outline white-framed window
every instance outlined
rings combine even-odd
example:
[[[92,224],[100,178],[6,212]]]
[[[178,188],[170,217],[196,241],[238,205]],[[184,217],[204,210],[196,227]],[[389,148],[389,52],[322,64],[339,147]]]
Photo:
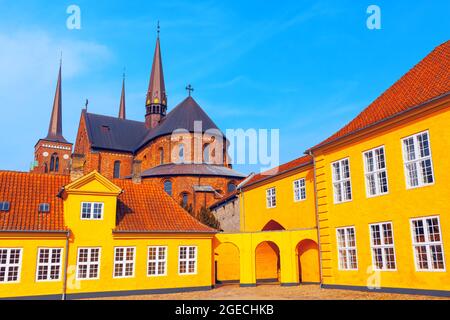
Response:
[[[266,190],[266,200],[267,208],[275,208],[276,206],[276,188],[271,188]]]
[[[100,266],[101,248],[78,248],[77,269],[77,280],[88,279],[98,279],[100,274]]]
[[[294,181],[294,201],[297,202],[301,201],[306,200],[306,181],[303,177],[303,179],[301,179]]]
[[[21,267],[22,261],[22,249],[16,248],[0,248],[0,283],[16,283],[20,282]]]
[[[384,147],[379,147],[374,149],[364,152],[363,156],[364,158],[365,170],[366,192],[368,197],[372,197],[380,195],[388,194],[388,179],[386,166],[385,151]]]
[[[352,200],[352,193],[350,171],[350,166],[349,159],[347,158],[332,163],[332,176],[334,191],[334,199],[335,203],[340,203],[347,202]]]
[[[193,246],[182,246],[180,247],[179,248],[179,274],[182,275],[197,274],[197,247]]]
[[[115,247],[114,250],[114,275],[113,273],[114,278],[127,278],[134,277],[135,255],[135,247]]]
[[[434,178],[433,167],[429,135],[428,131],[427,131],[402,139],[403,149],[403,155],[405,168],[406,182],[408,188],[414,188],[429,185],[434,183]]]
[[[84,220],[102,220],[103,218],[104,205],[103,203],[91,202],[83,202],[81,205],[81,219]]]
[[[396,261],[394,243],[393,227],[391,222],[384,223],[372,224],[370,226],[371,246],[373,266],[374,270],[396,270]]]
[[[152,246],[148,248],[148,259],[147,266],[148,264],[147,273],[148,276],[167,276],[167,247],[163,246]]]
[[[419,271],[445,271],[445,260],[440,225],[440,221],[439,217],[436,216],[430,217],[411,219],[411,223],[414,253],[416,268]]]
[[[337,234],[338,253],[339,269],[342,270],[358,270],[357,257],[356,240],[355,231],[355,227],[344,227],[342,228],[336,228]]]
[[[57,281],[61,279],[62,251],[64,250],[60,248],[39,248],[38,251],[37,269],[36,276],[36,281]]]

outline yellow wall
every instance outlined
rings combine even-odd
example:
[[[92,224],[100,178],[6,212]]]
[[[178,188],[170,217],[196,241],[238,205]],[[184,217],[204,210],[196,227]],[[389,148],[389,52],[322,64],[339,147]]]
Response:
[[[214,250],[215,254],[215,258],[217,278],[218,281],[224,283],[228,282],[239,283],[240,277],[240,266],[239,259],[240,259],[238,247],[233,244],[229,243],[224,243],[218,247]]]
[[[279,253],[279,261],[280,271],[278,276],[280,284],[298,284],[300,281],[300,269],[298,255],[298,248],[305,247],[307,252],[310,246],[305,244],[305,240],[310,241],[317,244],[317,231],[314,227],[307,230],[242,233],[227,234],[223,233],[217,234],[214,241],[214,248],[215,252],[220,252],[222,246],[230,244],[234,245],[239,250],[240,278],[241,285],[256,285],[257,279],[273,279],[277,278],[276,267],[276,262],[277,256],[271,247],[269,251],[264,243],[269,242],[273,243],[278,247]],[[303,257],[302,263],[305,263],[306,268],[310,271],[306,279],[319,279],[319,267],[311,268],[307,267],[315,264],[317,267],[317,255],[308,254]],[[306,281],[309,282],[318,282],[316,281]]]
[[[265,281],[278,282],[279,278],[279,251],[277,247],[273,243],[263,242],[256,249],[255,255],[256,265],[256,281]]]
[[[68,294],[79,293],[104,292],[115,291],[140,290],[165,289],[202,287],[212,286],[211,245],[211,238],[198,237],[187,235],[167,235],[163,236],[151,235],[141,236],[137,235],[133,236],[119,236],[106,238],[100,242],[83,242],[71,244],[69,255],[69,270],[73,271],[70,275],[75,282],[68,281],[73,284],[68,290]],[[80,246],[101,247],[101,259],[100,280],[83,280],[75,281],[75,276],[77,253],[77,248]],[[114,264],[114,247],[127,247],[130,246],[135,247],[135,275],[131,278],[113,278]],[[147,250],[148,246],[168,246],[167,256],[168,260],[167,265],[167,276],[147,277]],[[178,275],[178,247],[184,245],[193,246],[197,246],[198,254],[196,275]]]
[[[275,177],[244,190],[240,195],[240,216],[241,232],[250,232],[261,231],[270,220],[274,220],[283,226],[286,230],[290,230],[304,228],[311,228],[316,227],[314,187],[314,178],[313,167],[310,166],[287,175],[283,175]],[[293,185],[294,181],[303,178],[306,180],[306,200],[298,202],[294,202],[294,189]],[[266,199],[266,190],[273,187],[276,187],[276,198],[277,204],[275,208],[267,208]]]
[[[446,272],[419,272],[415,271],[410,222],[410,218],[439,215],[447,268],[449,268],[450,246],[450,168],[448,157],[450,146],[450,112],[448,107],[443,110],[429,114],[385,128],[350,143],[324,151],[316,152],[317,182],[319,207],[320,235],[323,264],[323,280],[325,284],[364,286],[375,279],[374,274],[367,271],[372,264],[370,244],[369,224],[389,221],[393,223],[397,270],[379,272],[381,287],[450,290],[450,274]],[[429,129],[435,181],[434,185],[407,190],[402,155],[401,139]],[[389,190],[389,194],[367,199],[364,174],[363,152],[379,146],[385,146]],[[336,227],[355,226],[359,267],[358,271],[339,271],[336,238]],[[353,200],[347,203],[334,204],[331,174],[331,163],[346,157],[350,159]]]
[[[61,295],[63,291],[63,274],[61,271],[61,280],[57,281],[43,282],[36,281],[37,260],[38,256],[38,249],[43,248],[63,248],[62,257],[64,263],[66,240],[65,234],[40,234],[8,233],[0,234],[0,248],[15,248],[22,249],[22,265],[20,275],[20,282],[16,283],[0,283],[0,298],[11,297],[32,296],[45,294],[46,295]]]

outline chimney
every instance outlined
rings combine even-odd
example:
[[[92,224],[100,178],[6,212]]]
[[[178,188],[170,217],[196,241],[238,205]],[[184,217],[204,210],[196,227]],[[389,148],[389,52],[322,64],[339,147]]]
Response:
[[[132,179],[133,183],[138,184],[140,184],[142,180],[141,175],[142,161],[136,160],[134,160],[132,166]]]
[[[71,181],[74,181],[80,178],[84,175],[85,157],[85,155],[81,154],[72,154],[72,157],[70,175]]]

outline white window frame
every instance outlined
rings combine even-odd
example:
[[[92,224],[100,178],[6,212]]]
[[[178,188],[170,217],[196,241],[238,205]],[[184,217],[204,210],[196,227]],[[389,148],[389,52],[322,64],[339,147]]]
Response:
[[[57,282],[61,281],[62,268],[63,256],[64,249],[62,248],[55,248],[40,247],[38,250],[36,268],[36,282]],[[44,250],[49,250],[49,255],[48,262],[44,263],[40,263],[41,251]],[[59,266],[59,271],[58,278],[56,279],[50,279],[51,269],[54,266]],[[39,267],[42,266],[47,266],[46,279],[39,279]],[[59,250],[60,252],[59,263],[54,263],[51,261],[55,250],[56,251]]]
[[[428,217],[411,218],[410,221],[412,241],[413,254],[415,265],[415,270],[418,272],[446,272],[446,264],[445,257],[444,246],[442,238],[442,228],[439,216],[426,216]],[[430,246],[441,245],[443,264],[443,269],[433,269],[433,261]],[[437,219],[438,221],[440,241],[430,241],[430,239],[427,222],[428,219]],[[417,258],[416,252],[415,248],[421,246],[426,248],[428,269],[420,268]],[[414,221],[422,221],[424,229],[425,242],[416,242],[415,235]]]
[[[276,189],[277,188],[273,187],[266,190],[266,205],[268,209],[276,208],[277,204],[276,197]]]
[[[353,225],[348,227],[342,227],[336,228],[336,234],[338,261],[338,270],[345,271],[358,271],[358,253],[357,248],[356,229]],[[350,246],[348,237],[348,230],[353,230],[354,240],[354,246]],[[349,267],[352,265],[349,252],[354,251],[355,253],[356,268]],[[344,230],[344,246],[342,247],[340,246],[339,235],[340,230]],[[345,262],[347,266],[345,269],[341,264],[341,260],[343,260],[341,256],[341,250],[346,252]]]
[[[384,146],[380,146],[367,151],[363,152],[363,158],[365,178],[366,192],[366,197],[371,198],[389,194],[389,182],[387,168],[386,151]],[[385,192],[381,190],[381,184],[378,176],[384,172],[386,176],[386,183],[387,191]],[[384,168],[380,168],[380,165],[377,158],[376,153],[377,150],[383,150],[384,160]],[[368,172],[368,164],[366,155],[371,153],[374,161],[373,166],[374,167],[373,171]],[[369,177],[373,177],[375,184],[375,194],[371,194],[370,190]]]
[[[168,251],[168,247],[166,246],[148,246],[147,249],[147,276],[150,277],[160,277],[167,276],[167,271]],[[150,262],[155,263],[155,270],[156,274],[150,274],[150,270],[149,266]],[[150,260],[150,249],[156,249],[155,259],[154,260]],[[159,268],[158,268],[160,263],[163,263],[164,267],[164,273],[160,274],[159,273]],[[164,249],[165,255],[164,254],[164,259],[159,259],[159,254],[161,249]]]
[[[387,222],[373,223],[369,225],[370,243],[371,252],[372,258],[372,267],[374,271],[382,271],[393,272],[397,271],[397,262],[395,246],[394,231],[394,227],[392,222],[388,221]],[[383,229],[383,225],[387,225],[389,224],[391,225],[392,239],[392,244],[385,244],[384,242]],[[395,268],[389,270],[387,267],[386,249],[392,248],[393,252]],[[380,226],[380,236],[381,244],[375,246],[372,231],[372,226]],[[383,267],[379,269],[375,260],[374,249],[382,249],[382,257]]]
[[[196,246],[179,246],[178,255],[178,275],[183,276],[196,275],[198,271],[198,247]],[[189,263],[190,261],[194,261],[194,272],[189,272]],[[182,261],[186,263],[186,272],[182,273],[180,269]],[[182,248],[186,248],[186,258],[184,259],[181,258],[181,250]],[[195,257],[191,259],[190,257],[189,259],[190,250],[193,250],[191,249],[195,249]]]
[[[9,284],[20,283],[21,279],[22,260],[23,256],[23,249],[21,248],[0,248],[0,250],[6,250],[7,252],[6,264],[0,264],[0,267],[5,267],[5,279],[4,281],[0,281],[0,284]],[[19,262],[16,264],[12,264],[10,263],[10,259],[11,251],[13,251],[14,250],[18,250],[19,252]],[[17,273],[17,279],[14,281],[8,281],[9,274],[10,270],[9,269],[14,267],[18,267]]]
[[[104,219],[104,203],[102,202],[82,202],[81,205],[80,216],[81,220],[90,221],[100,221]],[[91,206],[90,212],[89,214],[89,218],[83,218],[83,208],[84,204],[90,204]],[[94,218],[94,206],[97,204],[101,204],[101,217],[99,218]]]
[[[307,197],[306,190],[306,179],[304,178],[300,178],[302,179],[298,179],[293,182],[294,198],[294,202],[300,202],[305,201]],[[302,183],[303,181],[303,185],[302,187]],[[295,185],[298,184],[298,186]],[[297,197],[298,194],[298,199]]]
[[[432,156],[431,140],[429,131],[425,130],[416,134],[411,135],[402,139],[401,140],[401,145],[403,157],[404,165],[404,171],[407,189],[414,189],[434,185],[436,180],[433,163]],[[424,178],[422,170],[423,169],[421,163],[426,160],[430,160],[431,172],[433,178],[433,182],[429,183],[423,183]],[[418,140],[418,136],[426,134],[428,139],[429,156],[421,157],[420,152],[420,144]],[[414,153],[417,159],[413,160],[407,160],[407,151],[405,148],[405,141],[412,138],[414,141]],[[409,176],[409,171],[407,167],[412,164],[416,165],[418,184],[417,186],[412,186]]]
[[[113,278],[117,279],[124,278],[133,278],[135,277],[136,255],[136,247],[132,246],[125,246],[121,247],[114,247],[114,253],[113,274]],[[124,250],[123,255],[123,260],[121,261],[116,260],[117,258],[116,254],[118,249],[120,249]],[[130,275],[125,275],[126,269],[126,265],[130,263],[132,263],[132,274]],[[131,260],[126,260],[127,254],[127,250],[132,248],[133,252],[133,259]],[[122,265],[122,275],[117,276],[116,273],[116,265]]]
[[[77,258],[76,277],[76,281],[77,280],[83,281],[96,280],[100,279],[101,267],[101,255],[102,251],[101,247],[78,247]],[[79,259],[80,257],[80,251],[82,250],[88,250],[88,259],[89,261],[80,263]],[[91,266],[96,264],[98,264],[98,268],[97,277],[93,278],[89,277]],[[80,265],[86,265],[87,267],[86,278],[80,278],[79,275],[79,269]],[[91,260],[92,250],[96,250],[94,249],[99,249],[98,262],[94,262],[96,263],[90,261]]]
[[[353,199],[353,194],[351,178],[351,173],[350,158],[347,157],[331,163],[331,171],[333,186],[334,204],[338,204],[342,203],[351,202]],[[347,160],[348,165],[349,178],[342,178],[343,169],[343,164]],[[335,173],[335,165],[338,164],[341,178],[338,180],[336,180]],[[350,184],[350,198],[347,198],[347,194],[344,187],[347,182]],[[338,200],[338,195],[336,189],[339,184],[341,191],[341,200]]]

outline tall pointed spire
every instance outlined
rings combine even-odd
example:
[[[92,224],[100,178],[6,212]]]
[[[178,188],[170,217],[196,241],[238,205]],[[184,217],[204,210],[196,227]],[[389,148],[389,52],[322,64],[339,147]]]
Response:
[[[156,46],[154,54],[153,62],[149,85],[146,100],[146,119],[147,127],[152,128],[159,124],[160,119],[165,116],[167,109],[167,98],[163,70],[161,54],[160,43],[160,27],[158,21]]]
[[[62,134],[62,87],[61,89],[62,81],[62,60],[61,58],[58,76],[58,80],[55,94],[52,112],[49,126],[48,133],[46,140],[54,141],[59,142],[63,142],[67,143]]]
[[[159,22],[158,25],[158,33],[154,55],[152,68],[146,103],[147,106],[154,103],[157,104],[162,104],[166,105],[167,101],[165,86],[160,45],[159,28]]]
[[[121,95],[119,113],[119,119],[123,119],[124,121],[126,118],[126,111],[125,94],[125,74],[124,72],[123,77],[122,91]]]

